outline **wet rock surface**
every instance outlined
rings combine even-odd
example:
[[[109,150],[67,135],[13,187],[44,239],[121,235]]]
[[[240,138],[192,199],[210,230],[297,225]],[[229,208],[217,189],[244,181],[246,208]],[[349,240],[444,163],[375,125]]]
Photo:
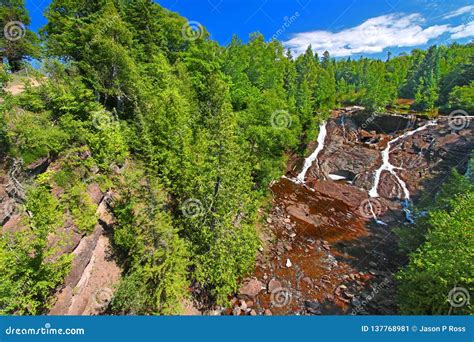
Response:
[[[382,152],[394,138],[426,124],[428,120],[414,116],[405,117],[399,116],[372,117],[362,114],[360,108],[348,108],[334,112],[327,124],[327,135],[324,148],[307,172],[304,185],[294,181],[304,164],[301,159],[291,157],[287,175],[272,186],[273,205],[264,223],[263,241],[253,277],[265,284],[266,289],[255,296],[252,309],[259,315],[378,314],[396,314],[394,273],[407,261],[399,254],[397,238],[392,231],[395,227],[408,224],[401,201],[404,197],[400,183],[394,175],[382,170],[378,191],[379,197],[370,198],[368,193],[374,183],[374,172],[382,165]],[[389,157],[397,176],[404,181],[414,201],[437,190],[441,179],[447,176],[454,166],[464,171],[470,153],[474,147],[474,128],[472,123],[462,130],[451,130],[448,118],[440,117],[436,124],[392,144]],[[311,143],[310,151],[317,147]]]

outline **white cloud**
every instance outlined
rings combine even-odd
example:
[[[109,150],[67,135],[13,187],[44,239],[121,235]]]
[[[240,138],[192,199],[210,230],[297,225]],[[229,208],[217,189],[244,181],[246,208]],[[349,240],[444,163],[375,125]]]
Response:
[[[457,10],[453,11],[449,13],[442,18],[447,19],[448,19],[460,16],[461,15],[468,13],[474,13],[474,5],[469,5],[471,6],[466,6],[462,7]]]
[[[451,30],[452,34],[450,38],[453,39],[459,39],[471,37],[474,37],[474,20],[470,22],[456,27]]]
[[[390,14],[368,19],[361,25],[334,33],[329,31],[316,31],[300,33],[296,34],[289,40],[285,42],[285,45],[293,50],[297,55],[303,53],[310,44],[316,52],[321,53],[327,50],[334,56],[339,57],[361,54],[378,53],[382,52],[386,47],[411,47],[425,44],[430,40],[438,37],[447,32],[451,32],[453,28],[448,25],[436,25],[425,28],[420,26],[424,21],[423,17],[419,14],[412,14],[406,15],[398,13],[399,14]]]

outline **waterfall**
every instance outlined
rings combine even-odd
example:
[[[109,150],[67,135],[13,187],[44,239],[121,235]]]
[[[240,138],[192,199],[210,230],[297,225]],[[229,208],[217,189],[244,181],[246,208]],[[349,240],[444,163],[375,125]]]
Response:
[[[399,177],[395,171],[397,169],[401,169],[400,167],[396,167],[390,163],[390,154],[391,146],[400,140],[412,135],[427,128],[428,126],[438,124],[434,121],[431,121],[426,124],[414,130],[405,133],[395,138],[388,142],[387,146],[382,153],[382,158],[383,162],[380,168],[376,171],[374,184],[372,188],[369,192],[369,197],[379,197],[378,191],[378,187],[380,180],[381,175],[384,170],[390,172],[394,176],[401,187],[403,191],[404,195],[402,203],[402,207],[405,214],[406,219],[409,223],[414,224],[415,222],[413,215],[410,209],[411,202],[410,199],[410,193],[405,182]],[[386,224],[382,221],[378,220],[378,219],[374,213],[374,218],[377,223],[382,224]]]
[[[302,171],[297,177],[297,181],[304,184],[305,182],[305,177],[308,170],[312,165],[315,160],[317,164],[317,159],[320,152],[324,149],[324,145],[327,133],[327,129],[326,127],[327,123],[326,122],[322,124],[321,123],[317,140],[318,145],[314,152],[307,158],[305,159],[304,166]]]
[[[372,203],[369,198],[369,200],[368,202],[371,213],[374,219],[377,224],[387,226],[387,223],[379,219],[378,218],[374,211],[372,204]]]
[[[438,124],[436,122],[432,121],[425,125],[411,131],[409,131],[395,138],[388,142],[387,146],[382,153],[382,158],[383,162],[379,169],[376,171],[375,176],[374,184],[372,188],[369,192],[369,197],[379,197],[378,190],[378,186],[380,182],[380,178],[383,171],[387,171],[394,176],[401,187],[403,191],[404,195],[404,199],[410,199],[410,193],[405,182],[398,176],[395,170],[401,168],[393,166],[390,162],[390,153],[392,145],[399,141],[427,128],[429,126]]]
[[[411,207],[411,201],[408,199],[406,199],[402,201],[402,206],[403,210],[405,213],[405,217],[407,221],[411,224],[413,224],[415,223],[415,219],[411,210],[410,205]]]

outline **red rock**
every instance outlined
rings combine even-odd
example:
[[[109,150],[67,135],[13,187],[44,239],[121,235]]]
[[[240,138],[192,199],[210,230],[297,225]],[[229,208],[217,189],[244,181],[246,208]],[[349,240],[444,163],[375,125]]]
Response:
[[[238,306],[234,307],[232,313],[234,316],[238,316],[241,315],[242,311],[240,308],[241,307],[236,307]]]
[[[272,314],[271,310],[267,309],[264,311],[264,315],[267,316],[272,316]]]
[[[302,281],[308,284],[308,285],[312,287],[313,286],[313,282],[311,278],[309,277],[305,277],[301,280],[304,280]]]
[[[91,184],[87,187],[87,192],[90,197],[94,203],[98,205],[101,201],[103,197],[103,194],[99,186],[95,183]]]
[[[277,289],[282,287],[281,282],[275,279],[271,279],[269,283],[268,284],[268,292],[271,293]]]
[[[248,307],[247,308],[247,304],[246,301],[242,300],[240,300],[240,308],[242,311],[246,311]]]
[[[39,174],[45,172],[47,169],[50,163],[50,161],[49,157],[43,157],[45,158],[41,158],[31,163],[26,166],[26,169],[35,174]]]
[[[251,279],[248,281],[240,288],[239,292],[242,296],[243,295],[251,297],[254,297],[258,295],[262,289],[263,284],[259,281],[256,279]]]

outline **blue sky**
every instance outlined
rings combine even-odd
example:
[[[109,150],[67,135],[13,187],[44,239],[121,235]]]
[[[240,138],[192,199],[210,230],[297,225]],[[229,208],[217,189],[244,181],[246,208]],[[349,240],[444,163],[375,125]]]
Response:
[[[474,2],[470,0],[312,0],[163,0],[158,2],[164,7],[177,12],[190,20],[199,22],[207,28],[213,38],[223,45],[227,45],[234,33],[246,41],[249,34],[257,31],[263,33],[267,39],[274,37],[282,41],[296,53],[301,53],[310,43],[318,53],[328,49],[334,56],[341,57],[353,56],[357,57],[361,55],[382,58],[390,51],[396,54],[416,48],[425,48],[430,45],[457,41],[464,43],[474,39]],[[32,28],[36,30],[46,22],[42,14],[50,0],[25,0],[32,17]]]

